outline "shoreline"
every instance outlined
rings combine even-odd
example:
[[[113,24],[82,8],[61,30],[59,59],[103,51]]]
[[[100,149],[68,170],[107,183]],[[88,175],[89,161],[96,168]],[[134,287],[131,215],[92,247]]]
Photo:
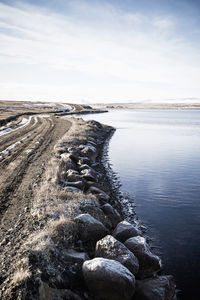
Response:
[[[133,218],[135,214],[133,206],[129,215],[124,207],[127,208],[128,200],[122,205],[120,201],[124,197],[120,192],[118,179],[114,178],[114,172],[109,164],[108,149],[109,142],[115,130],[111,127],[99,123],[95,121],[85,121],[71,118],[72,124],[71,128],[56,145],[54,153],[39,189],[35,193],[36,197],[30,212],[29,218],[35,227],[28,238],[26,238],[18,255],[18,269],[10,281],[8,288],[4,288],[2,299],[20,299],[24,297],[38,299],[71,299],[86,299],[93,300],[97,297],[104,299],[134,299],[153,299],[152,295],[159,297],[164,300],[175,299],[175,287],[172,276],[161,275],[161,263],[159,258],[153,254],[138,224]],[[122,268],[119,275],[117,268]],[[163,292],[166,296],[162,297]]]
[[[143,103],[127,103],[123,104],[119,103],[113,103],[109,104],[94,104],[93,106],[100,109],[113,110],[200,110],[200,105],[199,103],[189,104],[180,103],[178,104],[169,103],[164,104],[160,103]]]

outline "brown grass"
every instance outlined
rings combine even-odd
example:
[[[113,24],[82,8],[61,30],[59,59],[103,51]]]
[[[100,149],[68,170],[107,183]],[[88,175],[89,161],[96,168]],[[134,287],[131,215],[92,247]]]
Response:
[[[60,179],[65,179],[68,166],[63,160],[60,153],[67,153],[69,147],[77,147],[81,144],[86,144],[89,136],[95,137],[95,130],[98,130],[98,126],[93,125],[90,121],[86,122],[81,119],[73,118],[69,120],[72,122],[71,128],[63,138],[58,143],[54,150],[54,156],[50,159],[44,175],[43,180],[38,188],[34,192],[34,202],[30,212],[36,229],[33,233],[28,236],[20,251],[26,259],[20,259],[17,265],[17,270],[14,275],[11,285],[16,286],[23,282],[26,286],[28,278],[32,282],[33,278],[44,276],[50,285],[54,287],[55,281],[62,285],[62,272],[65,272],[66,265],[62,261],[62,253],[67,249],[77,249],[78,241],[78,234],[77,225],[74,220],[74,217],[81,213],[87,212],[103,222],[105,217],[100,209],[100,205],[95,195],[89,193],[79,192],[72,192],[66,191],[66,187],[59,183]]]
[[[59,147],[55,147],[55,155],[49,162],[44,178],[45,178],[39,189],[35,191],[35,200],[31,212],[32,216],[44,226],[44,228],[33,234],[29,238],[26,244],[32,249],[36,251],[49,251],[48,249],[55,246],[59,241],[65,242],[67,246],[73,247],[73,244],[77,235],[77,230],[73,220],[73,218],[84,211],[84,207],[92,211],[94,215],[98,218],[98,210],[92,209],[99,206],[98,200],[91,194],[78,193],[65,191],[65,187],[58,184],[59,179],[65,179],[63,174],[65,174],[67,170],[65,165],[57,151],[58,148],[67,152],[67,148],[71,147],[75,144],[85,144],[89,134],[91,135],[93,128],[90,122],[86,122],[81,119],[72,118],[73,125],[67,133],[58,143]],[[101,215],[99,219],[103,219]]]
[[[29,277],[30,279],[31,273],[29,269],[25,269],[21,268],[19,269],[14,273],[13,278],[13,283],[14,285],[18,285],[23,282],[27,280]]]

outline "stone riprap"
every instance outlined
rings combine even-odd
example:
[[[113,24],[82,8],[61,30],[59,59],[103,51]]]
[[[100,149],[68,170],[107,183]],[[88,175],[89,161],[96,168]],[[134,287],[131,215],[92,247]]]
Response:
[[[68,236],[64,235],[62,240],[54,236],[54,247],[47,247],[47,255],[41,251],[37,264],[37,269],[35,273],[39,275],[41,286],[39,295],[37,299],[62,299],[66,290],[66,299],[95,300],[99,299],[106,300],[174,300],[175,286],[170,277],[164,276],[152,277],[161,269],[161,263],[159,258],[151,252],[150,248],[138,227],[124,220],[120,204],[116,199],[118,191],[112,184],[101,161],[103,147],[106,140],[113,132],[112,128],[104,126],[94,121],[85,122],[81,120],[77,121],[86,127],[82,140],[76,132],[69,145],[67,140],[59,143],[55,149],[55,155],[60,165],[56,183],[59,187],[56,191],[61,190],[59,201],[63,196],[62,213],[68,211],[75,230]],[[57,220],[58,216],[54,213],[52,220]],[[70,216],[70,208],[74,212]],[[73,241],[70,245],[68,239]],[[36,260],[35,255],[32,261]],[[45,278],[45,283],[41,280]]]
[[[147,276],[159,271],[161,268],[161,261],[159,257],[155,255],[151,252],[149,247],[146,242],[145,238],[140,236],[136,236],[125,241],[125,246],[138,258],[140,267],[139,270],[139,274],[142,276]]]
[[[95,258],[84,262],[82,269],[83,269],[83,275],[87,286],[90,291],[95,295],[103,299],[108,300],[131,300],[134,294],[135,290],[135,278],[133,274],[125,267],[118,262],[117,261],[103,258]]]
[[[122,242],[126,241],[127,239],[132,237],[137,236],[140,234],[140,231],[134,226],[128,222],[127,221],[123,221],[118,224],[113,232],[113,236],[117,239]]]
[[[101,238],[105,236],[108,232],[108,231],[102,223],[90,215],[91,214],[85,213],[87,214],[83,214],[79,215],[74,219],[75,221],[78,225],[78,229],[80,238],[84,241],[88,241],[93,240],[91,241],[96,241]]]
[[[139,264],[138,260],[132,252],[130,252],[128,248],[120,242],[110,235],[107,235],[107,236],[97,242],[95,252],[95,256],[97,257],[101,257],[115,260],[119,262],[127,268],[129,269],[129,271],[135,275],[138,273],[139,268]]]

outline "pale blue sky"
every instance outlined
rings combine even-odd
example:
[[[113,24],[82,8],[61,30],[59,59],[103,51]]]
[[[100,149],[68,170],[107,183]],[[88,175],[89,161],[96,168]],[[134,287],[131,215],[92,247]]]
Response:
[[[0,1],[0,99],[63,101],[79,102],[83,100],[93,102],[135,101],[149,99],[156,99],[200,97],[200,17],[200,8],[199,1],[157,0],[90,1],[76,0],[71,1],[57,0],[14,1]]]

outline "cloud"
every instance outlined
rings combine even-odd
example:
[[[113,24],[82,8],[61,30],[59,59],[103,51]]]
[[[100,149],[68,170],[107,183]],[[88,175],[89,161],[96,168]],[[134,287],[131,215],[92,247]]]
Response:
[[[175,21],[172,17],[168,16],[167,17],[165,16],[158,16],[160,17],[155,17],[153,21],[153,24],[157,29],[162,31],[167,30],[173,30],[174,25]]]
[[[159,97],[161,98],[192,95],[198,96],[200,91],[198,81],[200,74],[199,54],[193,41],[186,40],[184,36],[176,32],[176,27],[180,20],[171,15],[158,15],[154,16],[139,12],[123,11],[116,6],[97,3],[93,4],[83,1],[70,1],[63,11],[56,13],[47,7],[40,7],[17,1],[13,7],[0,2],[0,79],[2,83],[0,98],[25,98],[31,96],[47,99],[54,96],[55,101],[61,97],[78,101],[84,98],[89,100],[100,101],[104,99],[112,101],[117,100]]]

